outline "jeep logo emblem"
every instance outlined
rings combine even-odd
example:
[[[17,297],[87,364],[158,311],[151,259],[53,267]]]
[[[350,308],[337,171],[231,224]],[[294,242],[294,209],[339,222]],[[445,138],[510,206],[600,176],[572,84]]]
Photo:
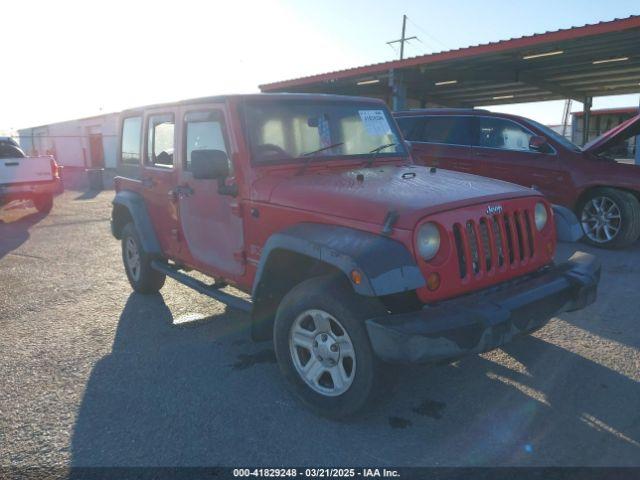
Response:
[[[488,215],[492,215],[501,214],[503,211],[503,207],[500,205],[490,205],[487,207],[486,214]]]

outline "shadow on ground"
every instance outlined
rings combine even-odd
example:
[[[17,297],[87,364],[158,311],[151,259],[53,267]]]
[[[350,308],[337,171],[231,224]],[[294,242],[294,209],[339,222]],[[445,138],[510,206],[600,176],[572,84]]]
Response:
[[[12,251],[16,249],[29,239],[29,229],[46,217],[47,214],[38,212],[31,208],[23,208],[21,204],[19,209],[14,209],[5,207],[0,209],[0,239],[3,239],[0,243],[0,259]]]
[[[125,466],[326,465],[623,465],[640,458],[640,426],[632,422],[636,419],[640,385],[621,374],[532,336],[521,339],[503,349],[504,363],[477,356],[450,365],[398,368],[397,385],[387,400],[357,420],[345,423],[328,421],[311,415],[286,392],[269,343],[253,344],[248,341],[248,318],[230,311],[192,326],[173,327],[173,317],[161,295],[147,296],[131,294],[121,315],[112,351],[95,365],[88,382],[72,438],[72,462],[74,466]]]
[[[94,198],[100,194],[102,190],[94,190],[90,189],[83,192],[79,195],[74,198],[75,201],[89,200]]]

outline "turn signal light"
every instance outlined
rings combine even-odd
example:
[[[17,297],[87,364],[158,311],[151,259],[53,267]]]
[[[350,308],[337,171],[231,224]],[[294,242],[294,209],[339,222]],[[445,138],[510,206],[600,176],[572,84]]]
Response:
[[[440,284],[440,276],[437,272],[433,272],[428,275],[426,282],[428,290],[433,291],[437,290],[439,288]]]
[[[360,272],[357,270],[352,270],[351,273],[351,278],[354,284],[359,285],[360,285],[362,280],[362,276]]]

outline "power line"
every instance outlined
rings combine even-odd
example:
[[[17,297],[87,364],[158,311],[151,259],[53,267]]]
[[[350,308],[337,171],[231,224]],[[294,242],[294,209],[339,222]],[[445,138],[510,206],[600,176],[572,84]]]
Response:
[[[433,41],[436,43],[438,43],[441,47],[445,49],[449,49],[449,47],[442,42],[437,38],[428,32],[423,28],[409,18],[407,16],[407,18],[411,24],[423,33]]]

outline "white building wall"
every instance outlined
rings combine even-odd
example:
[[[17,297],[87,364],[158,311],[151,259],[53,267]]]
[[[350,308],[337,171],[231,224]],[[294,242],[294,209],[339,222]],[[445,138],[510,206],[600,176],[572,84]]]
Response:
[[[90,142],[90,134],[102,134],[104,168],[116,168],[118,114],[114,113],[95,117],[75,120],[19,130],[20,143],[27,154],[32,155],[54,153],[59,164],[68,167],[85,168],[92,165]]]

